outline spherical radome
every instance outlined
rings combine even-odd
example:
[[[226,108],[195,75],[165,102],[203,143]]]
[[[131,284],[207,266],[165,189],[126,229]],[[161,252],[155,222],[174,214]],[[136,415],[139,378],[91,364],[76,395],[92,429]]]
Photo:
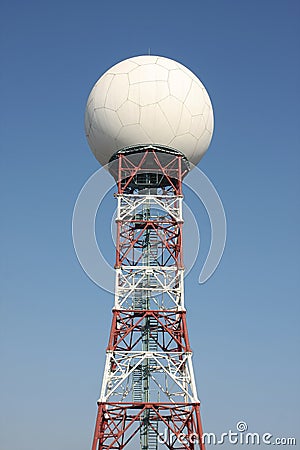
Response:
[[[88,98],[85,115],[85,130],[89,145],[98,161],[103,165],[107,164],[115,152],[125,147],[136,145],[146,145],[150,144],[167,146],[181,151],[192,164],[196,165],[206,151],[212,138],[213,130],[213,111],[211,101],[205,88],[201,82],[191,71],[181,64],[168,58],[158,56],[148,55],[133,57],[122,61],[111,68],[97,81]]]

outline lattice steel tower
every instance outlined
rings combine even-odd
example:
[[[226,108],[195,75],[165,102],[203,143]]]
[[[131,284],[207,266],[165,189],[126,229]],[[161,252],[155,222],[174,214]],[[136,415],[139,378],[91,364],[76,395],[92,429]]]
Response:
[[[212,133],[212,110],[209,98],[202,84],[194,75],[181,65],[165,58],[151,56],[133,58],[120,63],[108,71],[96,84],[88,101],[86,127],[89,143],[97,158],[103,164],[108,163],[108,169],[116,180],[117,224],[115,276],[115,297],[111,329],[107,351],[92,450],[112,449],[145,450],[205,448],[201,440],[202,432],[199,401],[194,376],[191,350],[188,337],[184,299],[184,270],[182,250],[182,229],[183,225],[182,208],[182,181],[190,169],[190,162],[197,163],[208,147]],[[164,126],[156,107],[163,111],[165,117],[177,117],[177,131],[173,129],[173,137],[166,138],[161,130]],[[169,92],[169,114],[162,106],[165,99],[160,81],[162,76],[161,67],[168,74]],[[185,96],[177,110],[171,109],[175,92]],[[185,133],[178,150],[175,146],[179,127],[189,129]],[[195,120],[204,124],[197,138],[191,131]],[[132,119],[133,104],[138,105],[139,113],[138,118]],[[150,121],[153,130],[151,135],[143,136]],[[144,105],[146,96],[151,96],[158,101]],[[115,124],[121,122],[120,130],[114,135]],[[171,79],[175,74],[180,81],[172,84]],[[184,107],[189,111],[190,116],[184,116]],[[183,86],[187,86],[186,93],[182,94]]]

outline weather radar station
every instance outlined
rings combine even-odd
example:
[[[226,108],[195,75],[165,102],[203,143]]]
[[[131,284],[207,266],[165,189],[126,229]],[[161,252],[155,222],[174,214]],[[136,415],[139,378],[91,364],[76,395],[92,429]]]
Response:
[[[109,172],[115,180],[117,188],[115,199],[117,204],[116,225],[115,291],[111,328],[107,350],[92,450],[125,449],[157,450],[164,449],[205,449],[202,439],[200,407],[193,370],[192,355],[188,335],[184,294],[184,284],[182,195],[182,182],[194,165],[198,163],[208,148],[213,134],[213,111],[211,101],[203,84],[191,71],[178,62],[164,57],[148,55],[129,58],[115,65],[99,78],[88,97],[85,118],[85,128],[88,142],[96,158]]]

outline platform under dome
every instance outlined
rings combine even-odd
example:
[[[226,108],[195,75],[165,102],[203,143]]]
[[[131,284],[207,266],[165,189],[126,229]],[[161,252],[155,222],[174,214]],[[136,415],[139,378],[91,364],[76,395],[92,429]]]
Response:
[[[96,158],[102,165],[106,165],[114,154],[125,147],[151,144],[170,147],[178,150],[184,154],[190,163],[195,165],[199,162],[209,145],[213,134],[213,111],[210,99],[205,88],[199,79],[188,69],[181,64],[170,59],[158,56],[149,55],[135,57],[122,61],[111,68],[97,81],[88,98],[85,117],[85,129],[89,144]]]

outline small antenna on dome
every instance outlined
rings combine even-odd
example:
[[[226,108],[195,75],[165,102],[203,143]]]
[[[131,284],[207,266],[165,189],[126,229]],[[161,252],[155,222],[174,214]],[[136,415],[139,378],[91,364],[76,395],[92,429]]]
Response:
[[[148,55],[151,55],[151,48],[149,46],[148,51]]]

